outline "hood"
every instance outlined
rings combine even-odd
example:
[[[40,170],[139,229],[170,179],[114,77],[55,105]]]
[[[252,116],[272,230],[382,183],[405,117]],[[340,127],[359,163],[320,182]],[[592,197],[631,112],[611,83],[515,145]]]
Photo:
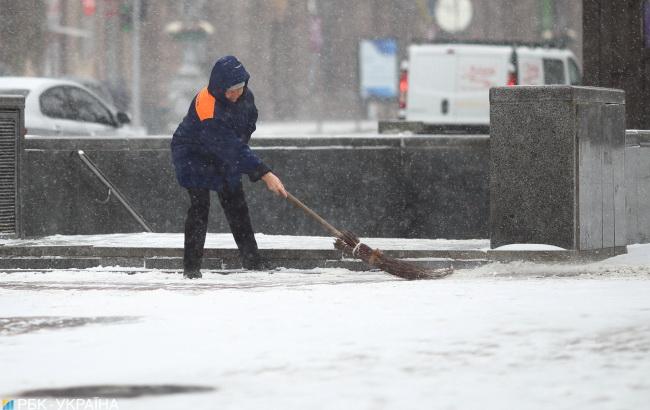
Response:
[[[247,84],[250,76],[240,61],[235,56],[226,56],[218,59],[212,70],[208,86],[208,90],[214,97],[222,99],[226,97],[224,97],[225,90],[236,84],[243,82]]]

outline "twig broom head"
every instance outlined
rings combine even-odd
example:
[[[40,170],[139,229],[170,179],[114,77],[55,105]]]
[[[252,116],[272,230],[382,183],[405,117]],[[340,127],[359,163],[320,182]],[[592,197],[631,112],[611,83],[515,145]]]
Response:
[[[374,250],[364,244],[360,243],[359,238],[355,235],[348,231],[341,231],[337,229],[304,204],[290,193],[287,192],[287,200],[297,207],[301,209],[309,216],[318,222],[325,230],[336,238],[335,247],[352,255],[360,258],[370,265],[385,271],[390,274],[409,280],[418,279],[433,279],[443,277],[452,273],[452,269],[432,270],[428,270],[411,263],[387,257],[380,250]]]
[[[432,270],[421,267],[413,263],[385,256],[380,250],[375,250],[360,242],[358,238],[352,233],[347,231],[342,231],[342,238],[338,238],[335,242],[335,247],[340,250],[355,257],[358,257],[368,264],[395,276],[409,280],[426,279],[439,279],[452,273],[452,269],[444,269]]]

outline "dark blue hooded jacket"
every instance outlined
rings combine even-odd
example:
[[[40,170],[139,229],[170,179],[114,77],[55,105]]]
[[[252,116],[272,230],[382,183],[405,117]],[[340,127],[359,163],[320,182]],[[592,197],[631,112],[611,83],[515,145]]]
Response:
[[[248,143],[254,130],[258,115],[252,92],[248,88],[249,75],[239,60],[231,55],[218,60],[213,67],[208,87],[201,90],[192,101],[187,114],[174,133],[171,144],[172,156],[179,184],[186,188],[203,188],[220,191],[227,185],[231,190],[240,187],[242,174],[247,174],[252,181],[257,181],[270,170],[251,150]],[[243,95],[234,104],[225,98],[225,91],[232,86],[242,82],[246,84]]]

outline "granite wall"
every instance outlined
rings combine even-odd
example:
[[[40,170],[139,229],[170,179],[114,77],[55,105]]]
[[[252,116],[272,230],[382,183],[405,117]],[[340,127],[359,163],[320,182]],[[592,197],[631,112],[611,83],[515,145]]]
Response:
[[[366,138],[324,138],[260,139],[254,142],[254,149],[282,178],[292,192],[336,226],[353,230],[363,236],[449,238],[488,238],[490,142],[488,136],[370,136]],[[28,236],[60,234],[84,234],[141,231],[140,226],[85,166],[75,153],[82,149],[117,186],[157,232],[181,232],[188,201],[186,193],[176,184],[170,159],[168,138],[125,139],[97,138],[76,139],[28,137],[24,142],[20,208],[24,216],[21,220],[23,232]],[[625,182],[627,233],[627,243],[650,243],[650,131],[627,131],[625,151]],[[321,227],[282,200],[271,195],[261,183],[252,184],[244,180],[256,231],[271,234],[323,235]],[[531,178],[515,178],[512,183],[525,190],[530,184],[572,171],[565,166],[572,158],[563,151],[573,149],[568,145],[556,150],[547,171],[536,173],[524,160],[521,173],[530,168]],[[574,198],[567,188],[558,187],[550,191],[507,197],[513,203],[529,203],[550,198]],[[221,210],[214,196],[210,232],[228,232]],[[513,157],[501,158],[505,170],[516,165],[517,160]],[[555,213],[541,209],[539,220],[555,217]],[[508,142],[513,148],[524,143],[516,139]],[[611,159],[620,161],[620,149]],[[562,133],[550,132],[557,140]],[[548,124],[556,117],[547,115]],[[542,131],[550,127],[539,125]]]
[[[353,138],[275,138],[253,139],[253,149],[271,166],[292,193],[334,225],[368,237],[484,238],[488,236],[488,188],[489,136],[418,136],[408,137],[371,135]],[[23,158],[25,180],[21,185],[24,234],[28,237],[58,234],[85,234],[140,231],[140,226],[79,159],[76,151],[83,150],[126,197],[156,232],[182,232],[185,214],[189,202],[186,192],[177,185],[171,163],[168,138],[57,138],[27,137]],[[270,234],[305,235],[324,235],[322,228],[286,202],[269,193],[262,182],[251,184],[244,178],[255,231]],[[229,232],[217,200],[213,195],[209,231]]]

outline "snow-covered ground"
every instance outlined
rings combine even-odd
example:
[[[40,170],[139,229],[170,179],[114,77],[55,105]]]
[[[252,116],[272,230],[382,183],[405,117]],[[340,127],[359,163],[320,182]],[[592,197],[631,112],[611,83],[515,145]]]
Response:
[[[195,385],[215,388],[210,392],[115,400],[119,409],[621,409],[647,409],[650,401],[650,245],[633,245],[628,254],[590,265],[489,264],[473,270],[464,270],[440,281],[403,281],[378,272],[353,272],[345,270],[280,270],[273,274],[249,272],[226,275],[207,272],[201,281],[191,281],[159,270],[128,275],[124,269],[110,268],[75,271],[0,273],[0,399],[18,398],[18,392],[32,389],[95,385]]]

